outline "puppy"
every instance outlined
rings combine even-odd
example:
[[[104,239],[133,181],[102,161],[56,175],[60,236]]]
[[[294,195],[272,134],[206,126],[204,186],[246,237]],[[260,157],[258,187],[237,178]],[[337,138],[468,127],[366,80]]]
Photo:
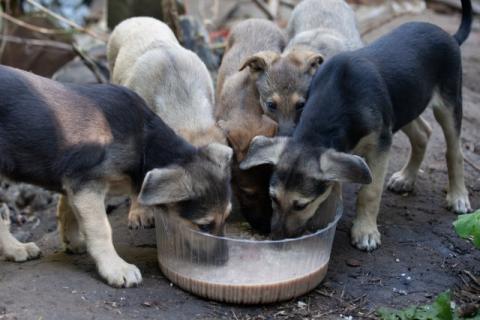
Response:
[[[216,116],[218,120],[218,124],[225,132],[229,143],[233,148],[235,155],[232,166],[232,177],[233,189],[240,206],[241,211],[249,223],[256,229],[262,232],[268,233],[270,229],[271,206],[268,191],[268,183],[272,169],[267,166],[242,172],[238,166],[245,156],[252,138],[258,135],[275,136],[277,129],[277,124],[267,116],[263,115],[255,79],[252,73],[242,68],[242,64],[252,55],[259,51],[268,51],[272,56],[279,55],[285,45],[285,38],[280,29],[273,23],[266,20],[250,19],[236,25],[232,30],[227,43],[227,48],[219,70],[216,92]]]
[[[130,194],[142,205],[167,215],[188,227],[221,235],[225,219],[230,212],[230,166],[232,150],[228,147],[215,143],[197,148],[178,136],[155,114],[151,111],[140,97],[126,88],[112,85],[83,85],[63,84],[12,68],[0,66],[0,175],[14,181],[30,183],[62,194],[59,205],[60,231],[65,246],[70,252],[80,253],[86,250],[92,257],[102,278],[109,284],[116,287],[128,287],[137,285],[143,280],[137,267],[124,261],[117,253],[113,245],[111,228],[107,218],[104,201],[107,192],[118,192]],[[21,261],[38,257],[40,250],[33,244],[21,244],[10,236],[6,223],[0,222],[0,246],[6,259]],[[225,251],[224,245],[209,242],[205,256],[217,256]],[[203,245],[196,239],[190,239],[188,245],[193,247]]]
[[[126,86],[141,96],[155,113],[161,117],[174,131],[195,146],[203,146],[213,142],[226,144],[226,139],[221,129],[216,126],[214,115],[214,92],[212,79],[205,65],[195,53],[182,47],[178,42],[173,33],[166,24],[153,18],[141,17],[134,17],[126,20],[119,24],[114,30],[108,44],[108,57],[114,83]],[[129,216],[129,224],[130,228],[149,227],[154,225],[153,214],[149,211],[144,210],[133,201]]]
[[[297,50],[310,50],[321,54],[326,59],[331,57],[341,52],[355,50],[361,48],[363,44],[357,27],[355,14],[348,4],[343,0],[305,0],[296,6],[289,21],[287,29],[289,40],[288,46],[285,51],[289,52]]]
[[[247,156],[241,165],[241,169],[249,169],[258,165],[275,164],[276,168],[270,181],[270,193],[274,209],[272,229],[277,236],[294,236],[300,234],[315,214],[317,208],[328,195],[333,184],[340,182],[353,182],[367,184],[360,189],[357,204],[357,213],[351,232],[352,243],[359,249],[372,250],[381,244],[377,224],[377,218],[393,134],[401,129],[408,137],[413,148],[408,162],[402,170],[393,176],[390,182],[399,191],[407,191],[411,189],[423,157],[431,130],[428,125],[420,116],[427,106],[432,105],[436,119],[443,129],[447,144],[447,164],[449,173],[448,204],[454,212],[463,213],[471,211],[468,195],[464,180],[463,158],[460,140],[462,109],[462,76],[460,45],[467,39],[471,28],[472,12],[470,0],[462,0],[463,12],[461,27],[453,37],[435,25],[417,22],[404,24],[363,49],[339,54],[324,64],[314,78],[305,110],[292,138],[273,138],[257,137],[252,143]],[[358,156],[353,154],[365,156],[366,162]]]

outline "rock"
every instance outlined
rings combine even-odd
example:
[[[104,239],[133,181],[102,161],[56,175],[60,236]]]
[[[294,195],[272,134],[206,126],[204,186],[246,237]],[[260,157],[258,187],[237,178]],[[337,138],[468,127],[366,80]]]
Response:
[[[361,261],[360,261],[356,259],[350,258],[345,261],[348,266],[353,267],[360,267],[361,265]]]

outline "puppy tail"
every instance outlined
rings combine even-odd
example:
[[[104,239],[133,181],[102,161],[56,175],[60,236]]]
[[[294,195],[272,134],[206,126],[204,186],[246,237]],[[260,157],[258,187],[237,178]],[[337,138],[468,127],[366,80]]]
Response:
[[[471,0],[461,0],[462,6],[462,17],[461,24],[459,28],[453,37],[454,37],[458,44],[461,45],[468,37],[470,33],[471,29],[472,21],[473,17]]]

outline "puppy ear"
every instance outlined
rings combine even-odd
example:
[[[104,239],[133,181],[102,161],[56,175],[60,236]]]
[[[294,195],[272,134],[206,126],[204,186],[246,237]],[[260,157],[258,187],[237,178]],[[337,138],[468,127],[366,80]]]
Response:
[[[243,159],[247,151],[249,144],[248,130],[241,125],[241,123],[232,124],[232,121],[218,120],[217,124],[224,132],[226,136],[227,140],[229,144],[233,149],[236,159],[239,163]]]
[[[315,73],[319,66],[323,63],[324,59],[323,55],[309,50],[293,50],[287,54],[287,56],[291,63],[298,67],[300,71],[303,71],[312,75]]]
[[[350,182],[364,184],[370,184],[372,181],[371,171],[365,161],[361,157],[354,155],[336,151],[329,149],[320,155],[320,168],[322,172],[322,179],[343,182]]]
[[[249,67],[251,74],[255,74],[266,71],[273,62],[279,57],[278,53],[271,51],[263,51],[255,54],[248,58],[242,65],[239,70],[240,71],[244,70],[247,67]]]
[[[205,155],[208,159],[217,165],[221,167],[222,171],[230,168],[233,152],[231,148],[227,146],[217,143],[211,143],[206,146],[200,148],[200,152]]]
[[[245,170],[249,169],[255,166],[266,164],[271,164],[276,165],[289,139],[286,137],[282,137],[268,138],[264,136],[256,136],[250,144],[249,150],[246,157],[240,164],[240,169]]]
[[[314,75],[320,65],[324,62],[324,56],[318,53],[314,53],[307,59],[306,64],[306,72],[307,72],[312,75]]]
[[[148,206],[165,204],[177,202],[192,198],[194,195],[193,186],[191,178],[185,170],[177,165],[160,169],[154,169],[148,172],[144,179],[141,190],[138,197],[138,201],[142,205]]]

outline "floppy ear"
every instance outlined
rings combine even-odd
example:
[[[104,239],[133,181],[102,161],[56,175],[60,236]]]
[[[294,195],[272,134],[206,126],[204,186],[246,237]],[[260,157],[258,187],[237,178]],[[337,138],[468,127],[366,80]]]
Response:
[[[140,204],[148,206],[173,203],[192,198],[194,195],[193,187],[191,178],[185,170],[178,166],[173,166],[149,171],[144,179],[138,199]]]
[[[251,73],[254,74],[266,71],[271,64],[279,57],[278,53],[271,51],[262,51],[253,55],[246,60],[242,65],[239,70],[240,71],[244,70],[247,67],[249,67]]]
[[[246,157],[240,164],[240,169],[245,170],[249,169],[255,166],[266,164],[271,164],[276,165],[289,139],[286,137],[282,137],[268,138],[264,136],[255,136],[250,144],[249,150]]]
[[[211,143],[201,148],[201,152],[211,161],[220,166],[222,170],[230,168],[231,160],[232,160],[233,152],[231,148],[227,146],[217,143]]]
[[[318,53],[314,53],[307,59],[306,64],[306,72],[307,72],[312,75],[314,75],[319,66],[324,62],[324,56]]]
[[[233,119],[228,121],[220,120],[216,123],[224,132],[229,143],[232,147],[237,161],[241,162],[244,158],[248,150],[252,137],[260,135],[271,137],[275,136],[278,128],[278,124],[267,116],[262,114],[262,117],[255,120],[251,118],[244,118],[240,121],[236,121]]]
[[[320,168],[323,174],[321,179],[343,182],[350,182],[364,184],[369,184],[372,182],[372,178],[370,170],[367,164],[361,157],[347,153],[339,152],[329,149],[320,155]]]

